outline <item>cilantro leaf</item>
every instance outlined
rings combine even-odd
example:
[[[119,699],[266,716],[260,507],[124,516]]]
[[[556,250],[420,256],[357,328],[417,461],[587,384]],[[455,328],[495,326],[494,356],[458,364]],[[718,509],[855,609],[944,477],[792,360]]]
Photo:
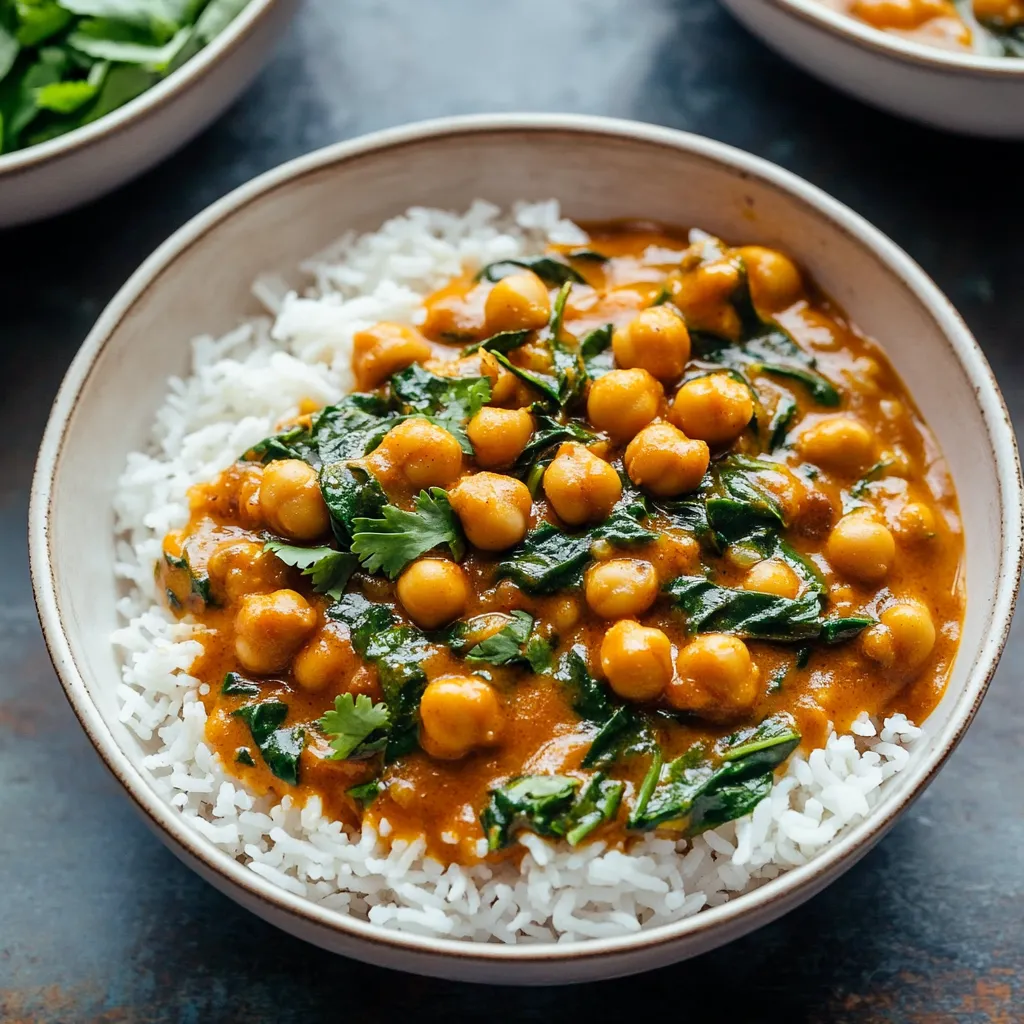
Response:
[[[301,569],[304,576],[311,577],[314,590],[339,601],[345,587],[358,565],[358,559],[348,552],[339,551],[327,546],[309,548],[291,545],[279,540],[269,540],[264,547],[264,551],[275,554],[278,559],[288,565]]]
[[[326,712],[318,721],[319,728],[330,738],[330,744],[333,750],[330,760],[340,760],[369,755],[382,749],[387,741],[387,731],[390,725],[390,711],[385,703],[373,704],[365,693],[355,697],[349,692],[336,697],[334,709]],[[373,740],[369,739],[376,733],[382,734]]]
[[[352,549],[368,572],[374,573],[382,570],[392,579],[396,578],[407,564],[433,548],[447,544],[454,558],[460,559],[465,552],[465,543],[460,525],[443,489],[435,487],[427,491],[421,491],[415,502],[415,511],[409,512],[390,504],[383,507],[381,519],[358,518],[353,521]]]

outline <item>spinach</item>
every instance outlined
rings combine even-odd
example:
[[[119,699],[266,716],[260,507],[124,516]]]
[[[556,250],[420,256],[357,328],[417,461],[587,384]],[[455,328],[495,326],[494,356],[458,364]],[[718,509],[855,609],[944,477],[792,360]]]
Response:
[[[593,329],[580,340],[579,347],[579,353],[583,361],[587,374],[591,379],[595,379],[609,372],[615,367],[612,351],[613,324],[609,323],[598,328]]]
[[[255,762],[248,747],[240,747],[236,749],[235,762],[241,764],[251,767],[255,767]]]
[[[589,429],[577,421],[569,419],[563,423],[546,414],[541,406],[534,405],[531,409],[535,425],[534,432],[515,464],[514,470],[520,474],[533,468],[544,453],[565,441],[574,440],[584,444],[592,441],[596,435]]]
[[[654,735],[647,718],[644,714],[623,704],[615,709],[596,733],[588,750],[581,763],[584,768],[605,766],[626,758],[651,751],[655,745]]]
[[[767,447],[769,451],[773,451],[785,444],[786,436],[795,419],[798,412],[798,405],[791,397],[780,400],[767,429],[768,436]]]
[[[583,568],[590,559],[591,537],[587,534],[567,534],[550,523],[543,523],[528,534],[520,544],[496,567],[497,578],[509,578],[530,594],[548,594],[578,586],[581,581]]]
[[[398,625],[392,611],[384,605],[372,604],[360,595],[349,593],[327,610],[328,617],[345,623],[349,629],[351,642],[356,653],[376,667],[388,712],[390,723],[384,758],[388,763],[417,748],[418,712],[420,700],[427,681],[422,662],[435,650],[424,634],[410,626]]]
[[[487,663],[499,666],[528,665],[535,673],[544,671],[551,665],[552,651],[551,644],[535,634],[531,635],[534,623],[533,616],[524,611],[517,610],[510,613],[511,621],[498,632],[472,647],[465,656],[468,663]],[[467,627],[473,629],[473,619]]]
[[[351,797],[364,809],[372,804],[385,787],[379,779],[373,779],[368,782],[349,788],[346,792]]]
[[[840,642],[852,638],[875,620],[861,617],[823,618],[821,614],[821,591],[810,587],[802,597],[792,599],[759,592],[718,586],[703,576],[682,576],[670,582],[665,589],[685,615],[687,631],[690,635],[715,632],[729,633],[740,637],[781,642],[802,642],[818,640],[828,643]]]
[[[613,544],[622,545],[647,542],[656,539],[657,534],[643,527],[639,521],[649,513],[645,501],[637,492],[627,491],[605,521],[585,532],[568,533],[546,522],[532,530],[496,569],[498,578],[510,578],[523,589],[532,594],[547,594],[578,586],[581,582],[583,569],[591,559],[591,547],[596,540],[606,540]]]
[[[582,355],[578,347],[574,349],[565,345],[561,339],[562,327],[565,307],[572,284],[567,282],[561,289],[554,303],[549,332],[549,340],[558,388],[558,403],[561,408],[569,407],[579,401],[587,384],[588,374]]]
[[[883,478],[888,470],[893,466],[893,460],[883,459],[877,462],[867,470],[865,474],[852,485],[849,492],[850,496],[856,498],[862,498],[867,492],[870,484]]]
[[[172,569],[185,571],[188,575],[191,596],[195,597],[208,607],[216,607],[217,603],[212,594],[212,585],[207,571],[193,568],[187,546],[182,551],[181,557],[176,557],[167,553],[163,554],[166,564]],[[176,595],[175,596],[176,603],[180,603]]]
[[[222,695],[235,696],[258,696],[260,692],[259,684],[245,678],[236,672],[228,672],[225,677],[220,691]]]
[[[320,470],[319,479],[321,492],[331,516],[332,532],[343,549],[350,549],[354,532],[355,519],[378,519],[388,502],[385,493],[377,480],[363,469],[339,461],[326,464]]]
[[[495,360],[505,369],[541,393],[543,399],[555,406],[560,406],[561,387],[558,378],[550,374],[528,370],[514,364],[502,353],[493,350],[492,354]]]
[[[405,415],[421,415],[445,429],[455,437],[466,454],[473,455],[473,449],[465,430],[465,425],[491,398],[490,380],[486,377],[456,378],[444,377],[431,373],[418,364],[413,364],[392,376],[390,386],[393,399]]]
[[[159,3],[128,0],[3,0],[0,4],[0,153],[18,150],[66,134],[113,111],[160,81],[211,41],[245,7],[248,0],[197,0]]]
[[[568,251],[565,255],[567,259],[599,263],[603,263],[608,261],[609,257],[599,252],[585,248]]]
[[[587,661],[587,648],[581,644],[576,644],[562,656],[554,677],[566,687],[574,710],[583,718],[596,723],[606,723],[613,715],[614,707],[607,687],[591,675]]]
[[[496,282],[523,269],[530,270],[550,286],[558,287],[568,282],[587,283],[581,274],[568,264],[548,256],[511,258],[485,265],[475,276],[474,280]]]
[[[508,845],[515,830],[524,828],[546,837],[564,838],[574,847],[604,822],[613,819],[618,811],[624,787],[623,783],[608,781],[598,772],[589,781],[577,798],[580,779],[556,775],[539,775],[519,777],[500,787],[491,790],[489,802],[481,814],[481,821],[490,852]]]
[[[663,767],[654,759],[649,773],[630,818],[630,826],[639,829],[650,829],[668,823],[685,823],[685,834],[693,835],[748,814],[771,791],[774,769],[786,760],[799,744],[801,738],[789,715],[779,714],[767,718],[757,726],[740,731],[720,740],[709,751],[703,742],[696,743],[684,754]],[[652,777],[656,780],[654,786],[646,785]]]
[[[480,350],[491,352],[498,352],[506,354],[525,344],[530,339],[531,331],[527,330],[510,330],[500,332],[485,339],[465,347],[462,351],[461,356],[471,355]]]
[[[245,721],[265,763],[275,776],[292,785],[297,785],[299,778],[299,758],[305,742],[305,730],[300,726],[289,728],[280,728],[288,714],[288,706],[274,698],[241,707],[232,713]]]

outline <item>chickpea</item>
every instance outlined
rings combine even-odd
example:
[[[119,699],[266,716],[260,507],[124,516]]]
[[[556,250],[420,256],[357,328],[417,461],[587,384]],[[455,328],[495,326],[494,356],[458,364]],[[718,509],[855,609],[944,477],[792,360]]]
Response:
[[[402,572],[396,587],[398,598],[406,612],[416,625],[424,629],[435,629],[461,616],[467,607],[470,595],[470,588],[465,572],[454,562],[438,558],[423,558],[413,563]]]
[[[669,703],[681,710],[691,711],[713,720],[726,719],[746,714],[752,709],[759,695],[759,671],[752,661],[746,644],[738,638],[724,634],[706,634],[695,638],[680,652],[676,663],[677,675],[672,681],[666,694]]]
[[[639,616],[648,610],[657,598],[659,587],[659,580],[654,568],[649,562],[628,558],[615,558],[593,565],[586,575],[585,592],[587,603],[594,612],[605,619],[619,619]]]
[[[783,254],[775,250],[758,246],[748,246],[737,249],[745,264],[752,301],[757,308],[766,312],[778,312],[792,305],[802,296],[803,288],[800,273],[793,261]]]
[[[895,544],[892,534],[885,525],[863,511],[854,511],[842,517],[832,530],[826,543],[826,555],[833,568],[843,576],[867,584],[876,584],[885,578],[895,558]]]
[[[260,674],[283,672],[314,630],[317,623],[317,614],[301,595],[289,588],[266,594],[251,594],[244,597],[234,622],[235,636],[235,652],[241,664],[246,670]]]
[[[669,423],[655,423],[643,429],[626,448],[624,462],[629,478],[635,485],[644,487],[657,496],[668,497],[696,490],[708,468],[710,457],[708,445],[704,441],[691,439]]]
[[[420,708],[423,747],[431,756],[444,759],[455,759],[463,757],[476,747],[494,746],[499,742],[504,725],[502,709],[496,692],[485,680],[474,676],[449,676],[435,679],[428,684],[421,699]]]
[[[909,543],[917,543],[931,539],[935,536],[936,528],[936,522],[934,513],[928,505],[918,502],[910,502],[902,508],[898,514],[896,522],[896,529],[901,539]]]
[[[854,0],[851,9],[851,13],[877,28],[910,31],[916,29],[934,17],[956,13],[947,0]]]
[[[1024,2],[1020,0],[973,0],[973,12],[976,19],[988,21],[994,21],[1003,26],[1013,26],[1024,22]]]
[[[367,390],[377,387],[394,373],[416,363],[426,362],[433,354],[430,345],[414,327],[402,324],[382,322],[366,330],[356,332],[353,338],[353,370],[360,389]]]
[[[608,629],[601,644],[600,655],[602,671],[613,691],[624,699],[634,701],[649,701],[659,697],[672,678],[672,655],[671,644],[665,633],[659,629],[643,626],[632,620],[620,620]]]
[[[795,571],[783,561],[778,559],[765,559],[756,563],[748,572],[742,584],[743,589],[791,599],[796,598],[800,590],[800,580]]]
[[[310,541],[322,536],[330,527],[330,515],[321,493],[317,472],[305,462],[295,459],[272,461],[264,470],[259,491],[259,500],[262,513],[267,523],[273,531],[293,540]]]
[[[606,519],[621,496],[622,484],[616,471],[606,462],[578,442],[565,442],[560,447],[554,459],[545,471],[542,482],[545,495],[559,517],[569,525],[580,525],[589,521],[601,521]]]
[[[477,463],[487,469],[509,466],[519,457],[531,438],[534,428],[533,418],[527,409],[503,409],[484,406],[467,425],[467,434],[473,446]]]
[[[690,271],[669,279],[668,285],[675,305],[684,313],[687,322],[697,329],[709,331],[730,338],[738,337],[741,329],[739,318],[730,301],[741,281],[737,265],[733,260],[721,259],[701,265]]]
[[[487,472],[482,472],[465,478],[449,492],[449,501],[459,517],[468,539],[475,547],[488,551],[499,551],[510,547],[522,540],[528,530],[533,500],[526,485],[513,477]]]
[[[485,302],[485,313],[487,328],[492,333],[507,331],[539,329],[547,324],[551,316],[551,301],[547,286],[533,271],[525,270],[506,277],[497,282],[487,295]]]
[[[853,476],[867,468],[872,462],[875,451],[875,440],[869,429],[858,421],[846,416],[834,416],[823,419],[799,435],[797,441],[798,449],[803,458],[824,468],[848,476]]]
[[[337,689],[349,689],[337,685],[365,672],[348,638],[337,623],[329,622],[322,627],[296,655],[292,664],[292,674],[296,683],[308,692],[319,692],[333,685]]]
[[[653,564],[661,581],[665,582],[682,575],[688,575],[700,571],[700,545],[694,537],[687,535],[675,535],[667,533],[661,533],[658,538],[648,549],[646,554]]]
[[[589,388],[587,406],[588,418],[597,429],[607,432],[615,442],[625,443],[657,416],[664,396],[664,388],[648,371],[640,368],[613,370],[594,381]]]
[[[637,367],[647,370],[653,377],[665,381],[681,377],[690,356],[690,337],[686,326],[680,315],[669,304],[647,308],[640,312],[636,318],[624,327],[614,330],[612,346],[617,365],[627,369]]]
[[[745,384],[726,373],[713,373],[688,381],[675,396],[668,418],[689,437],[702,440],[713,446],[729,444],[741,434],[753,418],[754,408],[750,390]]]
[[[879,615],[881,625],[888,629],[891,637],[895,656],[894,661],[904,671],[915,672],[922,666],[934,648],[936,637],[936,630],[931,614],[925,605],[917,600],[905,599],[889,607]]]
[[[581,616],[581,609],[577,599],[568,595],[553,599],[547,611],[547,617],[557,633],[562,634],[566,633],[573,629],[579,621]]]
[[[462,471],[462,452],[459,443],[447,430],[424,419],[416,417],[401,422],[386,433],[380,445],[367,457],[367,462],[377,475],[387,476],[396,471],[407,485],[417,490],[434,486],[447,487],[457,479]]]
[[[223,605],[240,601],[248,593],[264,593],[279,589],[285,585],[288,575],[287,567],[271,553],[264,551],[262,544],[244,539],[237,539],[221,542],[209,557],[207,568],[214,597]]]

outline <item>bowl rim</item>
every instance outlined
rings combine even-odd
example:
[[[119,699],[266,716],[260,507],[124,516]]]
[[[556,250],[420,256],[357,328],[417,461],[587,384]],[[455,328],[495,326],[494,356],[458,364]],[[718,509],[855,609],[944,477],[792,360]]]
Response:
[[[853,16],[827,7],[818,0],[764,0],[781,10],[873,53],[891,56],[938,71],[964,73],[979,77],[1014,80],[1024,79],[1024,59],[959,52],[915,42],[865,23]]]
[[[156,114],[182,93],[202,83],[220,61],[241,47],[260,26],[280,0],[251,0],[225,29],[200,51],[167,76],[138,96],[95,121],[48,141],[0,155],[0,185],[5,175],[14,176],[34,169],[52,159],[68,156],[99,144]]]
[[[718,937],[718,945],[742,929],[741,917],[758,909],[773,917],[822,888],[822,877],[840,874],[870,848],[930,782],[961,739],[979,707],[997,665],[1009,631],[1024,557],[1024,486],[1015,437],[1006,406],[983,353],[953,306],[926,274],[902,249],[853,211],[789,171],[730,146],[678,130],[612,118],[550,114],[488,114],[441,118],[383,130],[322,148],[262,174],[217,201],[182,226],[145,261],[111,300],[72,361],[52,406],[32,481],[29,515],[30,570],[40,623],[50,656],[71,707],[100,756],[150,823],[191,866],[198,864],[247,896],[246,905],[258,900],[296,927],[306,924],[373,946],[428,959],[439,957],[493,964],[581,961],[653,950],[705,931]],[[274,885],[209,843],[157,794],[141,769],[132,764],[104,721],[75,662],[60,612],[50,542],[53,490],[71,417],[103,350],[122,318],[159,275],[206,233],[262,197],[327,168],[418,143],[470,136],[524,132],[617,138],[643,142],[686,153],[789,195],[873,252],[901,281],[932,317],[974,387],[992,449],[998,483],[1003,558],[991,601],[991,626],[945,728],[934,736],[932,750],[905,771],[909,779],[900,798],[890,798],[809,862],[740,897],[677,922],[622,936],[568,944],[504,945],[390,931],[324,907]]]

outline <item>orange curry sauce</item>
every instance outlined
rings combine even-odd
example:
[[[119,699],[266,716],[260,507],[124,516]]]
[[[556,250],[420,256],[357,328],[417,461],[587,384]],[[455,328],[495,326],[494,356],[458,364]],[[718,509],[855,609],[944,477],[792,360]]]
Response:
[[[689,245],[685,233],[646,224],[592,226],[589,246],[607,259],[569,257],[564,247],[549,250],[584,279],[569,291],[561,339],[569,348],[589,331],[609,323],[622,330],[655,303],[680,315],[694,337],[703,329],[734,340],[740,331],[732,301],[737,282],[746,273],[758,315],[783,327],[840,393],[839,407],[823,407],[798,380],[748,367],[745,372],[759,399],[754,420],[732,442],[710,446],[713,460],[728,452],[766,459],[778,468],[755,475],[784,511],[784,539],[820,573],[826,616],[879,616],[906,601],[934,625],[933,643],[878,624],[843,644],[809,644],[806,662],[793,659],[799,645],[748,640],[756,688],[744,707],[720,698],[693,714],[662,715],[655,728],[667,762],[701,738],[716,739],[778,711],[792,715],[806,750],[823,744],[830,723],[843,732],[859,713],[903,712],[914,722],[924,721],[943,693],[956,651],[963,616],[962,533],[954,487],[935,442],[885,355],[781,256],[761,249],[727,249],[709,238]],[[397,837],[425,836],[432,853],[444,861],[471,862],[479,857],[480,814],[493,787],[523,774],[576,774],[596,730],[576,712],[565,683],[524,667],[468,666],[461,655],[436,647],[423,666],[429,679],[484,670],[501,712],[501,734],[457,757],[433,757],[419,748],[382,769],[381,758],[330,760],[331,746],[316,721],[346,692],[382,699],[376,669],[353,651],[345,627],[325,617],[333,599],[314,593],[310,579],[270,554],[254,556],[274,534],[260,505],[263,463],[242,459],[190,493],[191,517],[186,527],[167,536],[158,571],[173,609],[195,620],[204,652],[191,671],[206,686],[207,741],[229,770],[257,793],[321,798],[326,812],[349,825],[386,818]],[[494,626],[480,630],[477,641],[508,621],[500,615],[518,609],[534,615],[537,634],[554,644],[554,661],[575,645],[584,646],[591,674],[602,680],[602,643],[613,622],[594,613],[581,586],[536,597],[495,573],[508,551],[481,551],[470,545],[461,565],[470,588],[461,619],[495,612]],[[429,298],[420,331],[433,350],[426,367],[439,375],[491,377],[493,405],[528,408],[539,397],[532,388],[479,352],[459,357],[462,348],[496,333],[485,312],[491,283],[466,276]],[[331,646],[330,673],[310,690],[287,668],[260,676],[240,662],[236,624],[245,595],[274,593],[284,588],[298,592],[313,610],[297,644]],[[594,558],[625,557],[652,565],[659,584],[706,572],[722,587],[756,586],[751,572],[758,558],[740,544],[716,553],[667,516],[655,511],[644,523],[658,538],[625,548],[595,543]],[[225,674],[234,671],[259,684],[259,699],[276,697],[288,706],[286,725],[306,726],[297,786],[276,778],[260,756],[246,722],[234,712],[254,698],[221,694]],[[829,540],[846,511],[884,526],[893,539],[880,569],[830,565]],[[625,783],[621,809],[592,835],[624,843],[627,811],[648,766],[645,757],[626,758],[605,771]],[[690,641],[686,618],[663,593],[648,610],[632,618],[664,632],[671,644],[673,666]],[[838,455],[810,439],[816,426],[839,418],[867,428],[867,449],[857,453],[841,442]],[[386,575],[356,572],[347,589],[390,607],[400,623],[409,621]],[[412,509],[413,491],[392,475],[384,458],[363,460],[395,505]],[[796,405],[780,446],[766,452],[765,430],[788,403]],[[599,431],[589,450],[620,467],[625,443]],[[508,356],[517,366],[544,365],[543,333]],[[535,487],[529,525],[560,522],[542,487]],[[361,385],[388,387],[372,361],[373,332],[362,344]],[[364,812],[347,790],[382,774],[383,791]],[[666,380],[658,414],[665,419],[682,378]],[[249,561],[216,556],[249,541]],[[191,577],[205,577],[207,602],[195,592]],[[691,357],[684,379],[709,368]],[[462,477],[478,472],[474,458],[465,456]],[[648,706],[671,711],[664,697],[655,697]],[[294,543],[331,544],[327,531],[319,539]]]

